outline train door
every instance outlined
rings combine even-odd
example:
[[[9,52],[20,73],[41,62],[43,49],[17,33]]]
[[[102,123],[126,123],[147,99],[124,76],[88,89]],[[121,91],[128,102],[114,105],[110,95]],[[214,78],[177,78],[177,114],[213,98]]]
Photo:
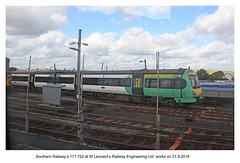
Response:
[[[30,74],[29,86],[32,87],[34,87],[34,81],[35,77],[34,79],[34,74]]]
[[[54,84],[60,84],[60,74],[59,73],[55,73],[54,76]]]
[[[173,94],[174,98],[181,98],[182,91],[181,86],[181,77],[178,76],[180,75],[176,75],[174,76],[173,87]]]
[[[142,74],[135,74],[137,75],[133,75],[133,77],[132,90],[133,94],[138,95],[143,95],[143,85],[144,75]]]

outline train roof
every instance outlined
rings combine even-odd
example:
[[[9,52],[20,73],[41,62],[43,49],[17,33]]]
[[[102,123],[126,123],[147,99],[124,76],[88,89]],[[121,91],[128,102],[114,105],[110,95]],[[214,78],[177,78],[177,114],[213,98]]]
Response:
[[[156,74],[157,72],[157,70],[155,69],[144,69],[140,70],[120,70],[98,71],[94,71],[84,70],[83,74]],[[190,70],[188,69],[178,68],[180,69],[160,69],[159,72],[161,74],[184,74],[186,70]],[[38,71],[30,72],[32,74],[52,74],[56,73],[67,74],[75,74],[78,72],[76,71],[66,71],[57,70],[53,71],[47,71],[41,72],[43,71]],[[27,74],[28,72],[26,71],[11,71],[12,74]]]

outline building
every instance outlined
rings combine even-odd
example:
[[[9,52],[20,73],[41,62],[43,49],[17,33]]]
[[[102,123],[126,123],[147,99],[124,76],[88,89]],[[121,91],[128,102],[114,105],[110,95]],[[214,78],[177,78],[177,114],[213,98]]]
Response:
[[[231,76],[233,75],[228,73],[226,74],[221,78],[228,79],[230,81],[232,81],[233,77]]]

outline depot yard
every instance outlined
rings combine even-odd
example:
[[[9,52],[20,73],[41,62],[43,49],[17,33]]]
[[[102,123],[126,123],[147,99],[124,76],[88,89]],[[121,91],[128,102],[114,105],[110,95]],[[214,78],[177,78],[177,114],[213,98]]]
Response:
[[[177,150],[181,149],[188,150],[197,150],[234,149],[234,110],[233,99],[228,99],[222,103],[218,102],[224,100],[216,98],[210,98],[201,104],[192,104],[188,106],[181,107],[163,106],[159,106],[159,114],[161,115],[160,124],[160,130],[156,130],[156,104],[134,103],[114,100],[101,97],[83,97],[84,103],[84,119],[83,123],[84,141],[79,143],[78,130],[79,125],[76,101],[73,96],[61,95],[61,106],[47,104],[43,103],[42,92],[29,91],[29,125],[28,132],[25,132],[26,104],[26,91],[23,89],[12,89],[7,94],[7,121],[9,144],[9,149],[104,149],[139,149],[137,150],[155,149],[156,143],[156,133],[160,132],[160,150]],[[32,141],[26,141],[30,136]]]

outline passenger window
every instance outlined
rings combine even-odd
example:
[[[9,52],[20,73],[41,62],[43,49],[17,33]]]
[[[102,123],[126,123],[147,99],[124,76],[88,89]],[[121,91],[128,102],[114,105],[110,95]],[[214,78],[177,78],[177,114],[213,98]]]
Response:
[[[150,79],[146,79],[145,82],[145,88],[150,88]]]
[[[12,80],[15,81],[28,81],[28,77],[26,76],[12,76]]]
[[[119,83],[120,86],[129,87],[131,86],[131,79],[127,78],[128,79],[120,79],[120,85]]]
[[[97,85],[98,83],[98,79],[96,78],[84,78],[83,80],[83,84],[90,85]]]
[[[69,77],[60,77],[60,83],[62,83],[73,84],[74,78],[69,78],[71,77],[67,78]]]
[[[175,83],[174,88],[177,89],[184,89],[187,85],[186,81],[183,79],[175,79]]]
[[[54,77],[36,77],[35,80],[35,82],[42,82],[53,83],[53,81],[51,79]]]
[[[157,88],[157,79],[151,79],[150,82],[150,88]]]
[[[110,79],[98,79],[98,85],[101,85],[108,86],[108,80]],[[97,85],[97,84],[96,83],[96,85]]]
[[[145,88],[157,88],[157,79],[145,79]]]
[[[119,79],[109,79],[109,86],[119,86]]]
[[[172,79],[161,79],[160,84],[160,88],[172,88]]]

